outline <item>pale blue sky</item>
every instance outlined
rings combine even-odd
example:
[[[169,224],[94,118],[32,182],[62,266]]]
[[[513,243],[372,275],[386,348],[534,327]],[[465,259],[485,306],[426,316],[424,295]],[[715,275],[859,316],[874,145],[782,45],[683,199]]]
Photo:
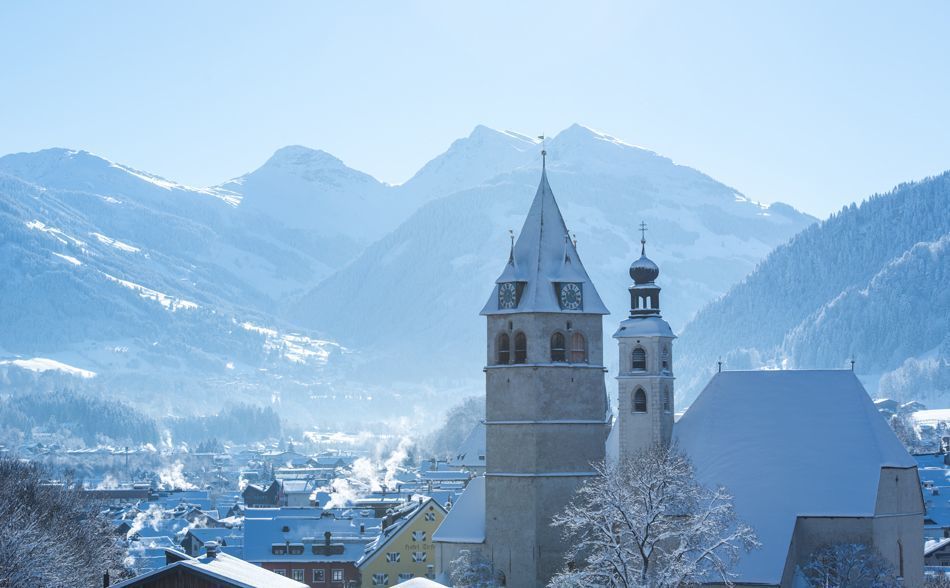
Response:
[[[398,184],[478,123],[535,135],[580,122],[695,167],[761,201],[783,200],[821,217],[871,193],[950,168],[950,2],[782,2],[758,1],[632,2],[508,2],[154,2],[3,2],[0,6],[0,154],[59,146],[84,149],[184,183],[207,186],[256,168],[278,147],[294,143],[324,149],[382,180]]]

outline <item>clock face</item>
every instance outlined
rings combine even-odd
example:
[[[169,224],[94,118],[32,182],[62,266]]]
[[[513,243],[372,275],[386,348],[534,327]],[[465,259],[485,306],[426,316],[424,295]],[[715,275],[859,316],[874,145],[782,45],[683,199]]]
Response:
[[[516,307],[518,302],[517,289],[516,284],[512,282],[506,282],[499,285],[498,294],[498,300],[499,308],[504,309],[512,309]]]
[[[582,307],[582,289],[580,284],[574,283],[566,283],[561,285],[559,297],[560,304],[562,309],[571,310],[576,310]]]

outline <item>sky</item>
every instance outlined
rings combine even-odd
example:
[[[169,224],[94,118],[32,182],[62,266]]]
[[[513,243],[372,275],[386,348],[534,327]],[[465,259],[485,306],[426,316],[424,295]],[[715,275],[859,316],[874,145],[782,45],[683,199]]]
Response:
[[[351,166],[390,183],[400,183],[478,124],[534,135],[555,133],[576,121],[699,169],[758,201],[784,201],[821,218],[864,197],[950,168],[950,2],[753,1],[417,2],[204,2],[2,2],[0,10],[0,154],[56,147],[85,149],[115,161],[190,185],[214,185],[259,167],[278,147],[295,143],[326,150]]]

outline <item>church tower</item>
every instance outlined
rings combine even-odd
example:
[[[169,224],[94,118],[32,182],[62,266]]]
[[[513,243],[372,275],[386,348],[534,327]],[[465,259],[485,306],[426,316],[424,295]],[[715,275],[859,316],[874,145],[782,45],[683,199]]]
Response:
[[[658,443],[670,443],[673,426],[673,363],[672,344],[675,337],[668,323],[661,317],[659,300],[660,288],[655,282],[659,274],[659,267],[645,255],[645,224],[641,223],[641,257],[631,265],[629,272],[634,284],[629,288],[631,303],[630,317],[622,322],[614,336],[618,341],[619,353],[618,396],[619,458],[622,460]]]
[[[539,187],[516,243],[513,238],[508,261],[481,313],[487,317],[486,411],[486,554],[497,572],[503,574],[508,587],[545,586],[552,575],[563,567],[565,548],[558,529],[551,526],[552,518],[567,505],[577,488],[592,475],[591,463],[604,460],[604,447],[609,425],[607,396],[604,381],[602,315],[609,314],[583,266],[566,227],[543,168]]]

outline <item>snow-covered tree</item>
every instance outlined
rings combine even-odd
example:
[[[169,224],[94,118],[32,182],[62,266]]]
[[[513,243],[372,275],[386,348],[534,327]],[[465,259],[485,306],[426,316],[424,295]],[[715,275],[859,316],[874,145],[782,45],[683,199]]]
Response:
[[[34,465],[8,459],[0,459],[0,587],[29,586],[60,587],[101,585],[104,572],[114,579],[127,575],[123,565],[124,554],[117,544],[108,519],[99,514],[98,505],[80,496],[78,489],[43,483],[41,471]]]
[[[450,562],[450,569],[449,574],[452,584],[456,588],[495,588],[500,585],[498,581],[494,570],[490,562],[470,550],[460,550],[459,556]]]
[[[950,588],[950,576],[940,573],[939,574],[927,575],[924,581],[924,588]]]
[[[670,588],[711,578],[730,583],[731,571],[741,553],[759,546],[753,529],[737,519],[730,496],[724,487],[709,489],[697,482],[690,460],[675,446],[658,445],[641,452],[621,463],[595,465],[597,475],[580,488],[575,498],[553,524],[562,528],[568,545],[572,545],[567,554],[567,567],[552,579],[550,586],[560,588],[585,586]]]
[[[896,588],[901,585],[893,568],[875,549],[863,544],[849,544],[844,543],[827,545],[817,549],[808,562],[799,569],[799,574],[814,588]]]

